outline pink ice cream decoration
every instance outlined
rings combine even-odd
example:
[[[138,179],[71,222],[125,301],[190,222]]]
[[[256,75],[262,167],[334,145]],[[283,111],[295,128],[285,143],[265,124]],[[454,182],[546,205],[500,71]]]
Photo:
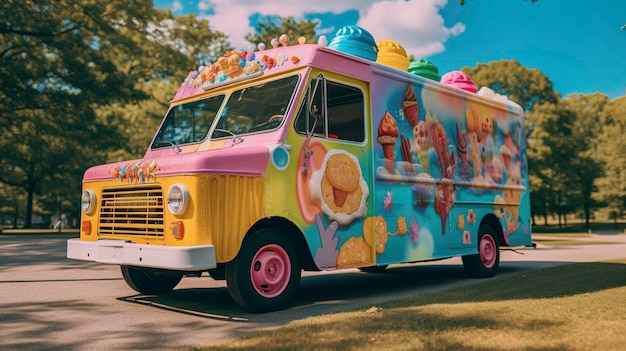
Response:
[[[447,73],[442,76],[440,82],[442,83],[451,85],[470,92],[476,93],[477,89],[475,84],[471,78],[465,73],[461,71],[452,71]]]

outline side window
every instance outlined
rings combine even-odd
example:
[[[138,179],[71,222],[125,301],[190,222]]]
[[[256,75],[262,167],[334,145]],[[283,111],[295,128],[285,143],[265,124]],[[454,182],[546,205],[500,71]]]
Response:
[[[295,127],[297,131],[304,134],[313,127],[315,118],[308,109],[309,105],[320,111],[321,117],[315,125],[314,136],[332,139],[359,142],[365,141],[365,124],[364,95],[360,89],[339,83],[321,79],[319,85],[315,88],[317,78],[312,81],[295,123]]]
[[[330,138],[336,137],[336,139],[360,142],[365,141],[365,126],[364,97],[362,91],[356,88],[332,82],[328,82],[327,87],[327,114],[328,136]]]

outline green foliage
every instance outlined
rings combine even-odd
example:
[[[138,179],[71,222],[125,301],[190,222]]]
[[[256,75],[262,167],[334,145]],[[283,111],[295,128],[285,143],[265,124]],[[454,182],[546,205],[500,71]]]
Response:
[[[559,94],[553,90],[553,84],[539,69],[530,69],[521,65],[517,60],[503,60],[485,63],[478,63],[475,68],[465,67],[461,70],[468,74],[474,81],[478,87],[483,86],[490,87],[494,92],[506,96],[513,101],[517,102],[525,111],[530,111],[537,103],[552,102],[556,102],[559,96]]]
[[[479,63],[473,68],[466,67],[462,70],[471,76],[477,86],[486,86],[520,104],[526,112],[526,134],[528,150],[532,214],[543,216],[545,221],[548,215],[555,213],[561,218],[568,213],[582,213],[588,226],[593,210],[610,202],[614,211],[623,212],[625,180],[618,170],[626,167],[615,151],[624,146],[623,117],[626,112],[626,100],[620,98],[613,103],[603,94],[582,95],[577,93],[562,99],[559,93],[554,91],[552,83],[540,70],[527,68],[514,60],[504,60],[485,64]],[[619,183],[622,192],[615,193],[615,183]],[[602,190],[600,194],[596,195],[599,184]]]
[[[620,97],[608,103],[603,111],[603,117],[598,120],[590,117],[591,128],[595,130],[601,129],[597,134],[597,138],[593,142],[597,157],[603,164],[604,174],[596,180],[598,192],[594,194],[594,198],[606,206],[613,219],[623,218],[626,207],[626,157],[623,156],[626,151],[626,97]]]
[[[287,34],[290,39],[289,41],[289,45],[293,45],[298,44],[298,39],[301,37],[307,38],[307,43],[315,43],[315,28],[318,23],[308,20],[296,22],[294,18],[290,16],[288,17],[278,17],[279,26],[271,17],[267,17],[265,21],[259,21],[256,27],[256,33],[252,34],[250,33],[246,35],[245,39],[255,46],[260,43],[264,43],[268,47],[270,47],[272,39],[277,39],[283,34]]]
[[[166,104],[191,67],[198,67],[199,61],[213,58],[228,45],[222,33],[209,31],[208,22],[198,20],[192,15],[176,18],[168,11],[155,10],[151,0],[113,1],[72,0],[59,2],[50,0],[34,1],[7,0],[1,5],[4,21],[0,29],[0,55],[3,63],[0,68],[0,133],[0,182],[26,194],[26,225],[30,224],[36,195],[45,207],[41,212],[58,213],[68,207],[76,208],[82,172],[90,165],[102,163],[112,158],[132,155],[139,156],[140,144],[145,148],[166,108]],[[126,147],[127,154],[111,154],[122,147]],[[163,99],[166,91],[170,96]]]
[[[603,176],[607,164],[611,164],[616,157],[615,153],[609,156],[601,152],[604,142],[600,137],[607,128],[605,122],[608,118],[604,108],[609,104],[608,97],[602,94],[581,95],[573,94],[555,104],[547,103],[537,106],[526,117],[534,122],[533,136],[529,141],[529,159],[534,163],[533,174],[540,182],[534,192],[536,202],[544,201],[543,205],[551,210],[541,213],[544,216],[551,212],[561,215],[578,211],[582,212],[588,226],[592,210],[600,205],[593,196],[597,188],[595,182]]]

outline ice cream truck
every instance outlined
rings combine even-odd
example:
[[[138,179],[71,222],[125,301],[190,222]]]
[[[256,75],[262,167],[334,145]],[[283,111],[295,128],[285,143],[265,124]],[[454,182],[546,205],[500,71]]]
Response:
[[[458,71],[439,77],[437,67],[424,59],[410,62],[402,45],[392,40],[376,40],[361,26],[342,27],[330,42],[290,44],[286,35],[249,51],[232,51],[212,63],[192,71],[176,93],[143,158],[92,167],[83,174],[80,237],[67,241],[67,258],[118,265],[127,284],[141,294],[161,294],[173,290],[184,276],[199,276],[206,272],[214,279],[225,280],[230,295],[237,304],[252,312],[265,312],[285,308],[296,294],[302,271],[360,270],[364,272],[382,272],[390,265],[460,257],[467,272],[476,277],[492,277],[499,267],[500,247],[532,246],[529,195],[523,113],[519,105],[485,88],[478,91],[469,77]]]

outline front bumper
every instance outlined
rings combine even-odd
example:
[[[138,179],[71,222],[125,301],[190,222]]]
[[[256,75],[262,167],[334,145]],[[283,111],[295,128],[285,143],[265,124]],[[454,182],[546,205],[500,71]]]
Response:
[[[108,264],[127,265],[185,271],[194,271],[211,269],[217,267],[214,246],[210,245],[200,246],[162,246],[142,244],[137,244],[122,240],[111,240],[85,241],[78,239],[68,239],[67,244],[67,259],[89,261]]]

